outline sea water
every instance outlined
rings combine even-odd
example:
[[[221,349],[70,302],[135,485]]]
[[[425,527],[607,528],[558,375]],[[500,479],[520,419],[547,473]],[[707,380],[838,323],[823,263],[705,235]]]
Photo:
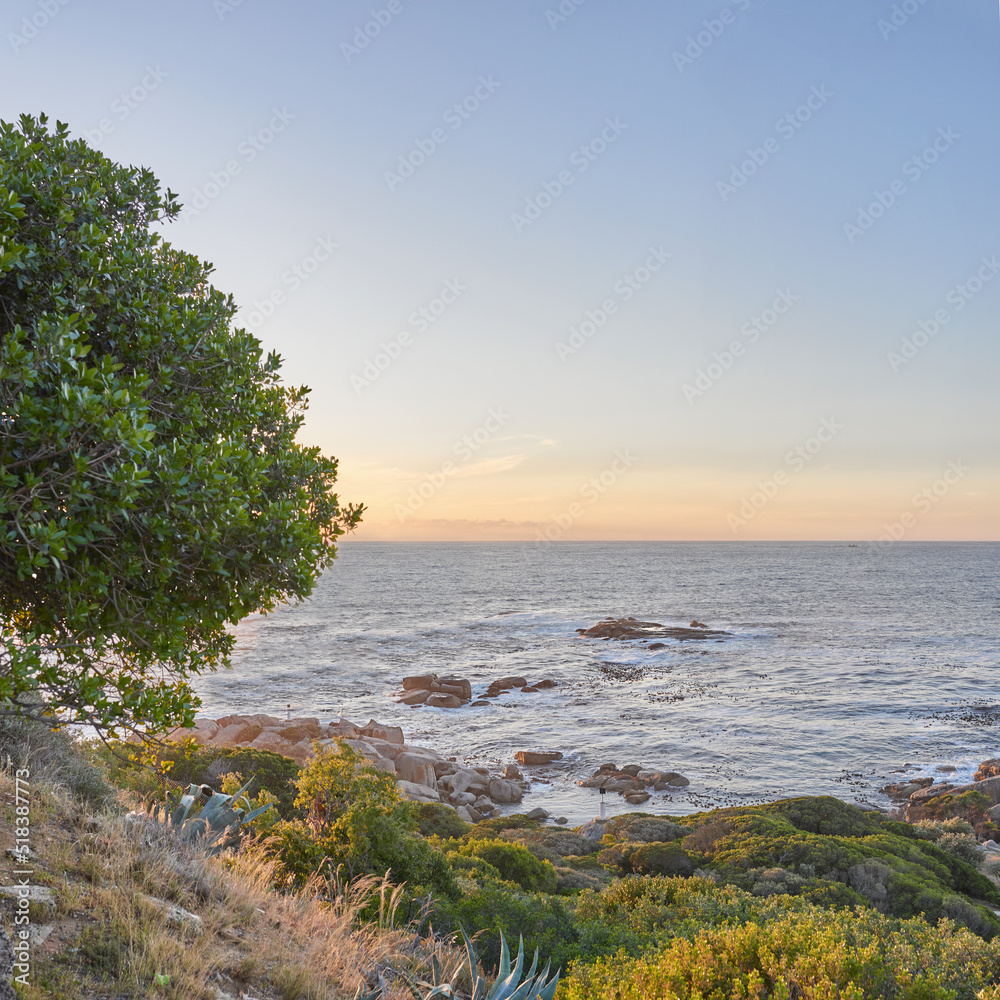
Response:
[[[564,759],[544,768],[525,769],[533,781],[521,809],[539,805],[578,824],[598,811],[598,792],[576,785],[604,762],[678,771],[691,781],[686,789],[655,795],[642,810],[677,815],[720,805],[760,802],[795,795],[832,794],[849,801],[886,806],[878,788],[906,772],[969,780],[979,761],[1000,754],[996,727],[1000,717],[1000,543],[902,543],[878,546],[825,543],[381,543],[351,541],[341,544],[338,561],[320,578],[311,599],[239,623],[233,668],[198,679],[203,714],[265,713],[401,725],[409,741],[476,765],[500,768],[519,750],[559,750]],[[394,702],[402,676],[430,672],[468,677],[476,695],[502,675],[554,680],[558,686],[538,693],[509,692],[485,706],[456,709],[409,708]],[[647,642],[582,639],[575,631],[610,615],[684,626],[694,619],[730,633],[719,641],[665,641],[665,649],[649,650]],[[609,814],[631,808],[617,795],[608,795]]]

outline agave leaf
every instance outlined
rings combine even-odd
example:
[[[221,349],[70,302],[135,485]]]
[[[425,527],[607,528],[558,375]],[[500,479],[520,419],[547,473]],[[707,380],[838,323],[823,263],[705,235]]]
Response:
[[[500,932],[501,950],[501,954],[497,978],[497,982],[504,981],[510,976],[510,959],[508,947],[502,931]]]
[[[553,1000],[559,982],[560,970],[557,970],[551,981],[538,989],[538,996],[539,1000]],[[545,970],[548,971],[548,965]]]

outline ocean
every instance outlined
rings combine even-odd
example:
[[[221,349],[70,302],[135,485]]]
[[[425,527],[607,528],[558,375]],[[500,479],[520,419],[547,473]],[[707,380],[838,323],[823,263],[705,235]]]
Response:
[[[401,725],[409,742],[498,769],[519,750],[560,750],[563,760],[528,772],[536,777],[520,809],[539,805],[577,825],[598,813],[598,792],[576,786],[605,761],[681,772],[692,782],[686,789],[655,795],[641,810],[675,816],[718,806],[820,794],[883,807],[889,802],[878,790],[907,766],[910,774],[944,776],[937,768],[955,767],[955,778],[969,780],[980,760],[999,755],[1000,543],[896,543],[878,548],[862,543],[623,542],[583,543],[378,543],[349,540],[308,600],[238,623],[232,668],[196,680],[203,716],[263,712]],[[535,694],[510,692],[486,706],[457,709],[406,708],[392,700],[404,675],[430,672],[465,676],[477,694],[502,675],[554,680],[558,686]],[[732,633],[719,641],[664,641],[667,648],[651,651],[639,642],[583,639],[575,631],[610,615],[684,626],[693,619]],[[632,809],[617,795],[607,796],[608,815]]]

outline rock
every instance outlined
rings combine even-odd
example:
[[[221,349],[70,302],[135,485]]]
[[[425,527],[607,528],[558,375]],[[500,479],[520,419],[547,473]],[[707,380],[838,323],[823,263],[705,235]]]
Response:
[[[388,758],[380,757],[373,762],[375,767],[379,770],[392,774],[395,774],[395,764],[393,760]]]
[[[473,707],[489,705],[491,703],[483,698],[475,700],[471,703]]]
[[[165,900],[139,893],[137,897],[160,911],[164,919],[169,923],[179,927],[192,930],[196,935],[200,935],[203,929],[201,917]]]
[[[622,767],[620,771],[628,774],[633,777],[636,777],[642,769],[640,765],[636,764],[630,764]]]
[[[568,823],[568,819],[564,815],[556,818],[554,822],[560,825],[564,825]]]
[[[957,767],[953,765],[942,765],[935,768],[936,772],[941,773],[953,773],[957,771]]]
[[[445,693],[433,693],[427,699],[426,704],[431,707],[444,708],[459,708],[463,705],[461,699],[454,695]]]
[[[399,780],[396,785],[400,792],[406,799],[422,803],[440,802],[440,795],[436,790],[424,785],[413,783],[403,780]]]
[[[546,690],[558,686],[554,680],[548,679],[544,679],[535,683],[534,687],[539,690]]]
[[[283,734],[272,730],[264,730],[249,744],[252,749],[259,750],[268,751],[280,754],[284,754],[288,748],[288,743]]]
[[[495,802],[502,804],[508,804],[522,801],[523,796],[521,788],[516,783],[499,778],[494,778],[489,781],[488,788],[489,797]]]
[[[707,629],[708,626],[696,620],[692,620],[690,623],[690,627],[693,628]]]
[[[249,724],[258,725],[261,729],[266,728],[272,728],[280,726],[282,721],[275,717],[265,714],[256,714],[243,717],[243,721]]]
[[[395,760],[395,769],[400,781],[419,785],[436,790],[437,784],[434,759],[426,755],[408,752],[399,754]]]
[[[589,638],[615,639],[672,638],[683,640],[702,640],[712,637],[733,634],[719,630],[712,630],[703,626],[686,628],[665,626],[659,623],[638,621],[634,618],[612,619],[603,620],[590,628],[576,630],[582,637]]]
[[[528,682],[524,677],[518,676],[508,676],[492,682],[490,688],[495,686],[502,691],[526,686]]]
[[[520,689],[521,693],[538,693],[540,689],[536,686],[528,685]]]
[[[671,788],[666,782],[658,781],[653,784],[653,790],[657,792],[667,791]]]
[[[604,829],[607,821],[602,819],[595,818],[579,828],[576,832],[587,839],[595,841],[600,841],[604,834]]]
[[[625,794],[625,800],[630,804],[635,805],[639,805],[649,800],[651,796],[647,791],[633,791]]]
[[[463,805],[459,805],[456,810],[460,818],[464,821],[471,824],[477,822],[473,817],[469,809]]]
[[[622,792],[641,791],[644,787],[644,783],[637,779],[629,777],[625,778],[611,778],[606,781],[603,786],[606,792]]]
[[[441,690],[446,692],[455,694],[464,700],[471,700],[472,692],[471,684],[467,679],[451,676],[446,677],[442,677],[438,679],[441,686]]]
[[[458,765],[448,760],[435,760],[434,765],[436,775],[439,780],[447,775],[455,774],[459,769]]]
[[[517,766],[508,764],[504,768],[502,774],[503,777],[509,780],[521,780],[523,776],[521,772]]]
[[[404,745],[404,737],[402,728],[397,726],[389,727],[381,725],[374,720],[370,720],[362,731],[363,735],[388,743],[400,746]]]
[[[528,819],[535,820],[546,820],[551,815],[544,809],[540,807],[536,807],[525,814]]]
[[[588,788],[601,788],[607,780],[610,780],[610,775],[600,774],[590,778],[578,780],[578,786]]]
[[[939,785],[934,785],[922,788],[910,795],[909,801],[914,804],[922,803],[951,791],[956,787],[951,784],[946,782]]]
[[[428,674],[426,675],[420,675],[405,677],[402,680],[402,686],[406,691],[417,690],[430,690],[431,686],[435,680],[435,675]]]
[[[665,643],[657,642],[648,645],[648,650],[658,650],[662,649],[667,648]]]
[[[474,806],[466,806],[465,808],[471,818],[471,822],[476,823],[481,822],[484,817]]]
[[[423,704],[426,702],[430,694],[429,690],[414,690],[401,695],[397,700],[398,702],[406,705],[412,707]]]
[[[1000,776],[1000,758],[993,758],[984,761],[980,764],[973,777],[975,782],[991,777]]]
[[[563,758],[562,752],[518,751],[514,756],[517,761],[523,765],[544,765]]]
[[[480,813],[485,816],[492,814],[495,810],[495,807],[492,801],[485,795],[480,795],[474,804],[474,808]]]
[[[613,773],[619,770],[616,764],[612,763],[605,763],[600,766],[595,774],[595,775],[603,773]]]
[[[278,731],[283,739],[293,744],[300,742],[304,739],[309,740],[322,738],[323,733],[318,720],[308,720],[291,720],[283,725]]]
[[[989,808],[985,811],[985,815],[991,819],[994,824],[1000,823],[1000,804]]]
[[[26,899],[33,902],[54,907],[57,903],[52,888],[37,885],[19,886],[0,886],[0,894],[16,899]]]
[[[671,787],[686,787],[690,785],[690,780],[680,774],[672,773],[672,776],[667,779],[667,784]]]
[[[477,796],[468,792],[459,792],[453,793],[448,797],[454,806],[471,806],[475,804]]]

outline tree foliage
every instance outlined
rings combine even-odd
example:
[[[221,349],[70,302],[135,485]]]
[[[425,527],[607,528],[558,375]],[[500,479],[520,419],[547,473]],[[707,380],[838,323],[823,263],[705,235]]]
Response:
[[[335,555],[335,539],[358,523],[363,507],[340,504],[332,491],[338,463],[296,442],[309,389],[284,386],[279,378],[280,359],[245,330],[232,328],[235,302],[210,284],[211,265],[164,242],[152,226],[175,219],[181,206],[147,169],[120,166],[69,135],[66,126],[24,116],[15,124],[0,122],[0,713],[55,713],[64,721],[159,729],[191,722],[196,701],[188,682],[193,675],[226,663],[233,644],[225,624],[309,593],[318,573]]]

